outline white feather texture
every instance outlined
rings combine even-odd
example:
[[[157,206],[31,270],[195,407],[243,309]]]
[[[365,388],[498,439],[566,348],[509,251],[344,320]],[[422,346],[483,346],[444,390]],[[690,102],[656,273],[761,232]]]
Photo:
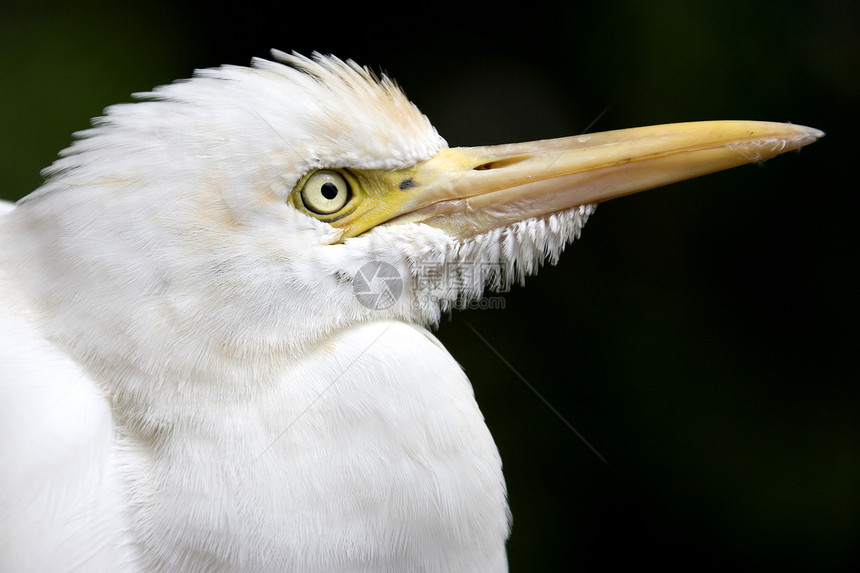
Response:
[[[535,272],[544,259],[554,263],[566,243],[577,237],[593,207],[583,207],[460,241],[423,224],[386,225],[340,243],[339,231],[296,210],[286,199],[304,173],[322,167],[398,169],[429,158],[447,145],[391,81],[348,62],[321,56],[310,58],[275,53],[280,62],[256,60],[252,66],[213,69],[142,95],[140,102],[112,107],[46,171],[46,184],[0,216],[0,428],[0,571],[469,571],[504,571],[509,519],[499,457],[462,370],[426,329],[451,307]],[[370,309],[357,300],[353,289],[356,272],[368,262],[386,262],[402,274],[404,294],[386,309]],[[500,270],[492,275],[459,272],[455,287],[415,280],[429,264],[464,269],[477,262]]]

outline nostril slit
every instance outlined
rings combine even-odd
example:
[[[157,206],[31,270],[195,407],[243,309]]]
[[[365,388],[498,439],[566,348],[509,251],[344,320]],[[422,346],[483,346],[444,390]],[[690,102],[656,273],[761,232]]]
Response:
[[[488,162],[475,166],[472,170],[480,171],[497,169],[507,167],[524,161],[529,157],[525,156],[521,156],[519,157],[512,157]]]

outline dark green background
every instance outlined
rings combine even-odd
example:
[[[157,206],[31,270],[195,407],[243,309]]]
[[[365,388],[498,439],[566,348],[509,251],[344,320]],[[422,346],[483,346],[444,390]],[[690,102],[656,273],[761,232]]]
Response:
[[[828,132],[826,138],[801,152],[604,204],[559,263],[505,296],[505,310],[456,312],[438,334],[470,376],[505,463],[514,522],[509,552],[512,571],[603,571],[615,566],[655,566],[664,570],[762,569],[855,570],[860,564],[860,372],[858,367],[857,142],[860,92],[860,5],[854,1],[814,2],[713,1],[472,4],[403,3],[382,9],[349,2],[345,10],[328,3],[177,3],[154,0],[126,5],[112,2],[40,2],[1,5],[0,21],[0,179],[3,197],[17,199],[39,186],[39,173],[104,106],[211,65],[245,63],[270,49],[331,52],[392,74],[452,145],[499,143],[666,122],[706,119],[760,119],[808,124]],[[605,466],[469,328],[470,324],[609,461]]]

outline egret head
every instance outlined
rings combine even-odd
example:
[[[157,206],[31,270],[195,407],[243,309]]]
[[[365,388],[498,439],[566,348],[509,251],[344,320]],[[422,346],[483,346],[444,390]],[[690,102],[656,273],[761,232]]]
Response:
[[[145,346],[161,368],[200,368],[199,357],[215,354],[237,364],[266,364],[248,356],[290,357],[337,330],[365,320],[396,319],[431,325],[456,302],[480,297],[486,287],[504,286],[533,272],[545,261],[555,262],[566,244],[577,237],[596,202],[774,155],[812,142],[820,132],[790,125],[747,122],[713,122],[644,128],[515,145],[451,149],[393,82],[351,62],[317,55],[311,58],[275,52],[276,61],[256,60],[251,68],[230,66],[197,72],[194,77],[141,95],[142,101],[114,106],[77,140],[46,173],[49,180],[17,209],[34,231],[34,249],[51,242],[58,280],[35,289],[48,308],[76,308],[76,316],[47,310],[48,317],[82,353],[122,361]],[[357,283],[370,277],[398,283],[382,305],[356,295]],[[94,329],[112,331],[113,352],[91,349],[87,332]],[[154,334],[168,328],[170,344]],[[130,368],[154,368],[149,364],[125,365]],[[219,375],[232,370],[219,365]]]

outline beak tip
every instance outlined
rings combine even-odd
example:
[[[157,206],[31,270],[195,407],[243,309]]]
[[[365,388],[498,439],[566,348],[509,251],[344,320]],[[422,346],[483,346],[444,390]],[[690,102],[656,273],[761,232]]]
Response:
[[[789,138],[795,142],[796,142],[796,147],[802,147],[815,141],[825,136],[825,132],[818,129],[802,125],[788,124],[783,124],[789,127],[796,133],[795,137]]]
[[[814,128],[808,128],[808,134],[811,139],[810,143],[825,136],[825,132]]]

